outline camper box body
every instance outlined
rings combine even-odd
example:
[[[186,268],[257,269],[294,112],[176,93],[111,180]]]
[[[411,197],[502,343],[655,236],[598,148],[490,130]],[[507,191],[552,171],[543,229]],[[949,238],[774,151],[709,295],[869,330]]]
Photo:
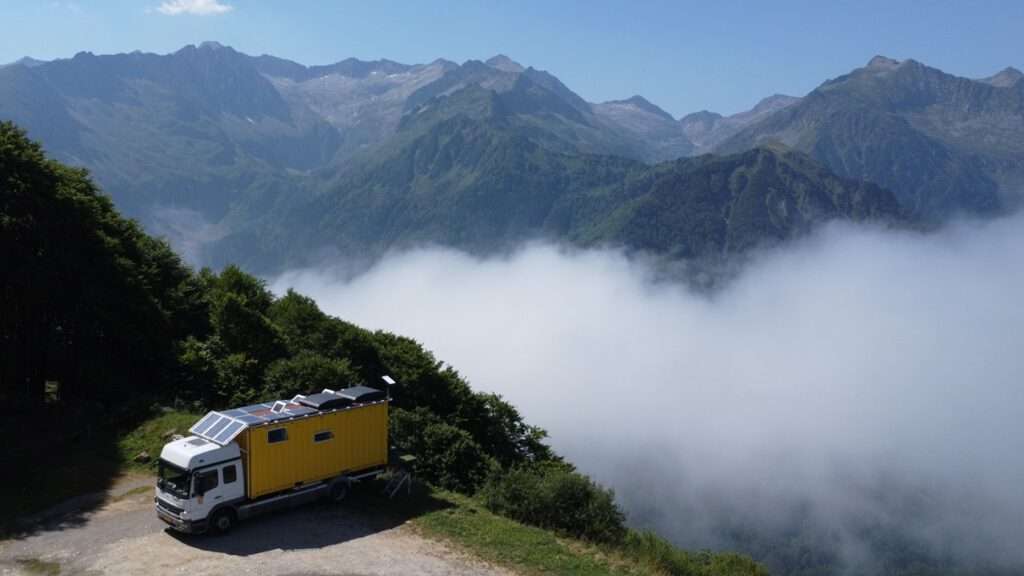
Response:
[[[246,491],[248,498],[252,499],[311,483],[386,465],[388,454],[388,409],[386,401],[321,411],[251,427],[235,438],[241,450],[247,480]]]

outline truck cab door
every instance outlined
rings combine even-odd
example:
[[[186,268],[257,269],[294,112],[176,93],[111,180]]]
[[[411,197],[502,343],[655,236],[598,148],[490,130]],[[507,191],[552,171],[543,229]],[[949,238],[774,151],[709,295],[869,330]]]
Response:
[[[199,520],[208,518],[211,511],[223,498],[220,488],[220,473],[218,468],[211,468],[195,472],[193,476],[193,497],[194,507],[193,518]]]
[[[194,492],[196,496],[196,518],[207,518],[214,508],[224,503],[237,500],[244,496],[244,478],[242,473],[240,461],[234,461],[224,465],[199,471],[194,476]]]
[[[220,479],[223,492],[223,497],[217,502],[242,499],[245,495],[245,481],[243,469],[241,461],[233,461],[220,468],[221,475]]]

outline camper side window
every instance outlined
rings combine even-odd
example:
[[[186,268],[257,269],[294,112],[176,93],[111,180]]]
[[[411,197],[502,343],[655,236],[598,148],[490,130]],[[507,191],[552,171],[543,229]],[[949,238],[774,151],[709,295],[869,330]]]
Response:
[[[287,439],[287,430],[284,428],[277,429],[268,431],[267,436],[267,440],[268,444],[271,444],[286,441]]]
[[[314,438],[314,442],[319,443],[327,441],[334,437],[333,432],[329,430],[323,431],[315,433]]]

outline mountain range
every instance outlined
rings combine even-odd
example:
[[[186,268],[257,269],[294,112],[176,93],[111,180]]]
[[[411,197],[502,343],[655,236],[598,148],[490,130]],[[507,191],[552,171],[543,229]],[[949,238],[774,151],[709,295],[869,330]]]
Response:
[[[1014,207],[1024,186],[1024,81],[1014,68],[977,80],[955,77],[916,62],[875,57],[864,67],[826,82],[803,97],[772,95],[747,112],[726,116],[704,111],[676,119],[641,96],[601,103],[587,103],[552,74],[519,64],[505,55],[457,64],[441,59],[423,65],[349,59],[325,66],[307,66],[272,56],[250,56],[210,41],[165,55],[136,53],[99,56],[87,53],[48,62],[26,59],[0,68],[0,119],[17,122],[61,161],[87,167],[123,211],[170,240],[195,262],[218,266],[233,260],[265,273],[311,262],[324,253],[373,257],[395,248],[431,242],[485,253],[530,238],[551,238],[585,245],[610,244],[677,257],[713,257],[801,234],[816,222],[836,218],[935,223],[960,213],[992,216]]]

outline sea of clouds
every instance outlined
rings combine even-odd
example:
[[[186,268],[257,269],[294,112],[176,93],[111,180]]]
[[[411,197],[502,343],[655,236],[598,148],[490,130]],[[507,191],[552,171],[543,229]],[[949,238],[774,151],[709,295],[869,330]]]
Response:
[[[729,529],[783,531],[799,522],[850,567],[871,564],[871,532],[894,530],[947,556],[1024,564],[1024,386],[1024,218],[1019,216],[983,223],[957,223],[931,235],[835,224],[799,241],[755,255],[734,278],[712,292],[694,291],[682,283],[660,280],[653,266],[615,251],[578,251],[534,243],[504,257],[476,258],[451,250],[429,248],[393,254],[354,278],[342,274],[343,264],[287,272],[270,283],[277,293],[291,287],[315,298],[325,311],[365,326],[412,336],[460,371],[476,389],[498,392],[517,406],[530,422],[548,429],[552,445],[587,473],[614,489],[634,525],[652,528],[687,547],[727,546]]]

